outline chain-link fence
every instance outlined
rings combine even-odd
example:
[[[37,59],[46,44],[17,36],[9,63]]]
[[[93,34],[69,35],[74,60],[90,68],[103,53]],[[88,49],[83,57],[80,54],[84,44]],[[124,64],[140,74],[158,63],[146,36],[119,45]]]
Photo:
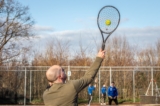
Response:
[[[120,99],[127,100],[131,100],[134,102],[141,97],[139,96],[142,95],[151,95],[149,96],[157,95],[157,93],[156,89],[160,90],[159,89],[160,83],[160,67],[140,66],[134,67],[130,66],[126,67],[104,67],[102,65],[96,77],[98,80],[97,87],[95,91],[94,92],[94,99],[96,99],[100,101],[100,90],[103,84],[106,84],[107,87],[109,87],[111,81],[114,81],[116,86],[118,90],[118,98]],[[37,66],[33,67],[34,66],[20,66],[22,67],[16,66],[18,67],[0,67],[0,93],[1,103],[6,102],[12,104],[24,104],[32,102],[34,100],[42,100],[42,96],[44,91],[46,88],[48,83],[47,82],[45,74],[46,70],[50,67]],[[63,67],[68,75],[69,75],[67,80],[79,79],[83,76],[89,67],[85,66],[63,66]],[[84,90],[79,93],[79,99],[87,99],[87,86]],[[154,83],[156,82],[156,86]]]

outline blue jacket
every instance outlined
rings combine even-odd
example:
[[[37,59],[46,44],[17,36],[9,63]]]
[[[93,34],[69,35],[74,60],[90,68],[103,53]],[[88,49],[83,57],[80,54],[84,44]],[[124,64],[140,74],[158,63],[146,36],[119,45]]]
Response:
[[[101,93],[104,94],[106,94],[106,87],[102,87],[101,89]]]
[[[117,87],[111,87],[111,85],[108,89],[108,96],[112,96],[113,97],[118,96],[118,92],[116,88]]]
[[[91,95],[92,95],[92,91],[96,89],[95,88],[94,86],[89,86],[88,89],[88,94]]]

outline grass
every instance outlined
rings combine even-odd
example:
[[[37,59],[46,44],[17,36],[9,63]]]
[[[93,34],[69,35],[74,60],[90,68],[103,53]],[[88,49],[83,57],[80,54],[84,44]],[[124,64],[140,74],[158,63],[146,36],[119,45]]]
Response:
[[[27,104],[40,105],[40,104],[44,104],[42,99],[33,99],[31,102],[30,104],[29,101],[27,101]],[[122,99],[118,99],[119,104],[124,104],[129,103],[127,104],[132,104],[135,102],[131,99],[126,100]],[[0,99],[0,104],[13,104],[15,103],[11,100],[5,99],[2,99],[4,100]],[[87,104],[88,103],[88,99],[78,99],[78,104]],[[93,97],[92,103],[99,103],[99,98],[97,97]],[[23,104],[23,100],[19,100],[18,102],[19,104]],[[138,99],[135,100],[136,104],[137,103],[141,101]],[[106,97],[106,102],[108,102],[108,100]],[[22,103],[19,103],[20,102]]]
[[[42,99],[33,99],[31,102],[31,104],[44,104]]]
[[[121,104],[127,104],[125,103],[133,104],[135,102],[131,99],[126,100],[122,99],[118,99],[118,103]],[[78,104],[86,104],[88,101],[88,99],[79,99],[78,102]],[[99,98],[94,97],[92,101],[92,103],[99,103]],[[135,100],[136,104],[137,103],[141,101],[138,99]],[[108,99],[106,97],[106,102],[108,102]]]

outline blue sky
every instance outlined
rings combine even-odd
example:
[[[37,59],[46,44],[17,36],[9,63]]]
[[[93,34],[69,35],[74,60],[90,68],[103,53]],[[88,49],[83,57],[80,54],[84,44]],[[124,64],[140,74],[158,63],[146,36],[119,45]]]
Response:
[[[26,6],[29,6],[30,10],[29,11],[32,17],[35,21],[35,31],[37,32],[37,36],[39,36],[42,38],[36,43],[46,41],[51,38],[55,38],[63,40],[70,40],[74,47],[78,46],[78,40],[81,39],[83,43],[83,46],[94,45],[93,37],[100,44],[101,40],[100,32],[99,32],[96,19],[99,11],[102,7],[108,5],[112,5],[116,7],[120,12],[121,16],[121,19],[120,24],[116,31],[110,36],[113,37],[118,35],[119,36],[126,36],[130,43],[134,45],[138,45],[143,47],[148,45],[149,44],[154,45],[160,35],[160,20],[159,22],[160,16],[160,0],[17,0],[21,3]]]

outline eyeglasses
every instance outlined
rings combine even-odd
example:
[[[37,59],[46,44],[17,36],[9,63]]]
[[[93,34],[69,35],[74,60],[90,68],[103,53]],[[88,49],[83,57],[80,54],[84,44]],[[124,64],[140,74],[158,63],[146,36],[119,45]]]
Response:
[[[64,68],[60,67],[62,68],[62,72],[64,72],[65,74],[65,72]]]

